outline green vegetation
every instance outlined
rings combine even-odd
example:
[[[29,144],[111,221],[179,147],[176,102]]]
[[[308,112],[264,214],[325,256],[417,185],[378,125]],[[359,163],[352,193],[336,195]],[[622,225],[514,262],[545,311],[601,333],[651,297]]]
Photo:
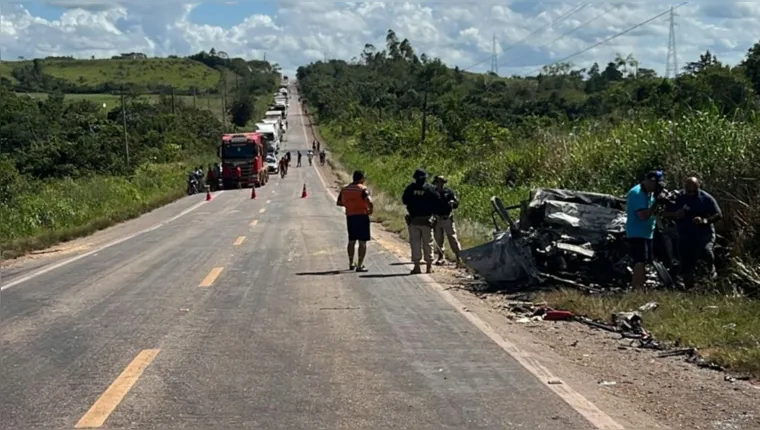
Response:
[[[299,69],[296,79],[328,145],[347,168],[364,168],[373,184],[393,202],[378,212],[388,224],[399,229],[402,211],[397,202],[414,169],[421,166],[436,174],[445,174],[462,199],[459,222],[465,240],[471,244],[487,240],[491,196],[500,195],[509,205],[525,199],[533,187],[556,187],[596,191],[622,195],[650,169],[664,169],[674,189],[685,175],[696,174],[702,178],[705,188],[718,199],[727,218],[718,228],[731,247],[730,261],[725,261],[722,280],[701,286],[705,292],[686,294],[662,292],[596,299],[567,291],[547,296],[553,304],[606,317],[614,310],[629,310],[655,298],[663,303],[650,327],[657,336],[688,341],[722,363],[740,370],[759,371],[760,345],[756,337],[760,322],[755,299],[735,299],[719,313],[704,314],[698,307],[705,303],[726,305],[724,295],[738,291],[751,298],[760,297],[760,279],[751,268],[760,256],[760,192],[754,183],[760,174],[760,127],[757,92],[760,88],[760,43],[751,48],[743,64],[729,68],[708,52],[687,65],[678,79],[665,79],[639,66],[633,58],[620,56],[607,64],[578,69],[569,64],[551,65],[536,77],[503,78],[491,75],[475,75],[446,67],[439,60],[416,54],[408,40],[401,41],[389,30],[384,51],[367,44],[357,64],[340,61],[318,62]],[[713,327],[736,323],[739,328],[729,340],[719,336]],[[425,139],[421,138],[423,110],[426,115]]]
[[[151,58],[153,59],[96,59],[92,60],[54,59],[26,61],[4,63],[0,70],[0,81],[4,78],[12,82],[18,91],[59,91],[67,93],[95,93],[118,90],[123,87],[137,92],[168,92],[172,88],[179,93],[187,94],[209,92],[215,92],[219,79],[218,71],[202,63],[188,59]]]
[[[64,58],[31,62],[31,76],[23,75],[24,66],[11,68],[17,87],[8,78],[0,88],[0,238],[0,249],[6,258],[86,234],[157,207],[184,195],[186,175],[193,167],[214,161],[217,146],[222,133],[222,93],[199,95],[168,94],[159,87],[157,94],[140,94],[136,80],[125,96],[126,126],[129,148],[128,159],[123,133],[121,96],[106,89],[101,93],[59,94],[54,90],[70,88],[61,84],[60,64],[73,61]],[[241,59],[223,59],[221,68],[232,74],[239,87],[228,89],[231,97],[246,97],[254,103],[246,121],[260,114],[261,101],[270,98],[279,83],[279,75],[273,66],[261,61],[246,62]],[[156,64],[195,64],[195,68],[211,70],[215,76],[211,86],[219,86],[220,72],[201,62],[193,60],[171,59],[130,60],[120,59],[82,61],[109,70],[119,70],[121,65],[141,61]],[[145,81],[169,83],[179,89],[190,88],[197,73],[178,73],[167,65]],[[103,84],[103,88],[114,86],[113,81],[85,81],[77,90]],[[49,95],[31,91],[26,95],[13,92],[32,82],[37,87],[26,89],[53,93]],[[225,121],[236,114],[228,105]],[[245,72],[233,69],[245,63]]]

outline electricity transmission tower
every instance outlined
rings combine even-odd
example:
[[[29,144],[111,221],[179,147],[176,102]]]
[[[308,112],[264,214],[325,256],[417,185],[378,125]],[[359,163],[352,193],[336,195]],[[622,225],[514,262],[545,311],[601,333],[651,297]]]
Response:
[[[494,33],[493,37],[492,46],[492,53],[491,60],[490,73],[492,73],[498,75],[498,58],[496,44],[496,37]]]
[[[666,78],[675,78],[678,74],[678,66],[677,61],[675,21],[676,14],[675,13],[673,7],[671,7],[669,17],[669,39],[666,63]]]

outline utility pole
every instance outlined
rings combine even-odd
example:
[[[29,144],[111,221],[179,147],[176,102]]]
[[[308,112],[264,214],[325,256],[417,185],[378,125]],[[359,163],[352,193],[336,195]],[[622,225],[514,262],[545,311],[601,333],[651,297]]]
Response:
[[[497,47],[497,43],[495,34],[493,35],[492,48],[492,53],[491,60],[490,73],[497,75],[498,75],[498,62]]]
[[[125,148],[126,162],[127,167],[129,167],[130,163],[129,148],[127,132],[126,113],[126,108],[124,92],[123,86],[122,85],[121,94],[121,104],[123,128],[123,136]]]
[[[421,144],[424,145],[426,137],[427,119],[426,120],[427,112],[428,90],[428,84],[426,83],[424,94],[422,111],[421,138]]]
[[[669,17],[669,39],[666,63],[666,78],[677,78],[679,70],[678,69],[677,58],[676,41],[675,20],[676,14],[673,7],[671,7]]]
[[[223,131],[226,131],[226,103],[227,93],[226,76],[223,75],[223,84],[222,105],[222,113],[223,127]]]
[[[175,105],[175,90],[173,86],[171,88],[171,102],[172,112],[173,116],[176,112]]]
[[[2,29],[3,25],[2,5],[2,4],[0,1],[0,29]],[[3,47],[4,46],[0,45],[0,63],[2,63],[2,53]],[[2,252],[1,249],[0,252]]]

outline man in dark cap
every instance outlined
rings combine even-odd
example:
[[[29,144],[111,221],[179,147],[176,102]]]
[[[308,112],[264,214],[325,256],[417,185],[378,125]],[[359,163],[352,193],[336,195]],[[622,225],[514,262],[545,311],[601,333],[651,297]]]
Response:
[[[665,188],[663,171],[652,171],[647,174],[642,182],[629,190],[626,197],[627,220],[626,225],[626,237],[628,242],[630,255],[634,265],[632,283],[633,289],[643,289],[646,278],[646,265],[653,263],[653,240],[656,223],[656,209],[655,205],[657,192]]]
[[[408,212],[406,219],[409,230],[409,238],[411,250],[411,255],[414,266],[411,273],[416,274],[421,273],[420,263],[423,258],[423,252],[426,265],[426,272],[431,274],[433,259],[433,239],[432,230],[435,223],[435,213],[440,197],[434,186],[427,183],[427,173],[422,169],[417,169],[413,174],[414,181],[406,187],[402,197],[402,201]]]
[[[436,217],[436,223],[434,227],[434,237],[436,245],[437,260],[436,264],[440,265],[444,263],[444,252],[445,246],[444,235],[448,238],[449,244],[456,257],[457,262],[459,262],[459,254],[461,250],[461,246],[458,239],[452,211],[459,206],[458,198],[453,190],[444,185],[449,181],[443,176],[435,176],[433,182],[440,197],[435,213]]]
[[[715,277],[714,256],[715,230],[713,225],[722,218],[722,213],[716,200],[708,193],[702,190],[700,181],[695,177],[688,177],[684,183],[684,189],[679,192],[674,202],[663,215],[668,218],[675,219],[678,233],[679,261],[685,287],[689,289],[693,288],[695,271],[699,260],[704,260],[708,267],[711,276]]]

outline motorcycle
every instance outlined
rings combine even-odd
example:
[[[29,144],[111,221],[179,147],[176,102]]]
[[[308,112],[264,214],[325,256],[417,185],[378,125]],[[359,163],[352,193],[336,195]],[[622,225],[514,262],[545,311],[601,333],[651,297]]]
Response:
[[[188,178],[187,183],[187,191],[186,191],[188,195],[193,195],[197,193],[199,189],[199,185],[197,179],[193,178]]]

